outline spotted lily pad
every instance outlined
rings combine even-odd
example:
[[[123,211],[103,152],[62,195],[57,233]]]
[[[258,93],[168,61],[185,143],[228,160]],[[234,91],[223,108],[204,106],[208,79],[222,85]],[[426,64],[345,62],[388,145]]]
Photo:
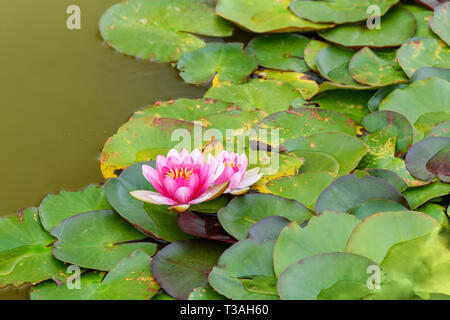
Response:
[[[83,212],[102,210],[112,209],[112,208],[105,196],[104,186],[90,185],[83,190],[74,192],[64,191],[61,192],[57,195],[49,195],[44,198],[40,205],[39,214],[43,227],[49,232],[63,220]]]
[[[434,9],[440,5],[444,2],[448,1],[446,0],[414,0],[418,3],[428,8],[433,10]]]
[[[304,0],[292,0],[290,6],[291,10],[299,17],[315,22],[334,23],[340,24],[360,21],[365,20],[373,14],[368,9],[369,6],[374,5],[378,6],[380,11],[380,15],[384,15],[392,6],[399,2],[399,0],[385,0],[381,1],[377,0],[318,0],[314,1]]]
[[[216,74],[220,82],[243,83],[252,72],[252,71],[258,67],[254,56],[243,51],[243,43],[208,43],[206,46],[195,51],[185,53],[183,57],[178,62],[177,67],[180,71],[180,75],[183,80],[188,83],[199,84],[209,82]]]
[[[327,28],[333,26],[331,25],[314,23],[304,19],[300,19],[289,10],[289,0],[260,0],[257,2],[246,0],[219,0],[216,9],[216,13],[220,16],[235,23],[244,28],[253,32],[259,33],[276,32],[311,31]]]
[[[449,4],[450,3],[446,2],[437,7],[434,12],[434,15],[429,22],[432,30],[444,41],[450,46],[450,19]]]
[[[153,277],[150,268],[151,258],[143,251],[135,251],[130,257],[126,257],[117,263],[106,276],[101,272],[89,272],[82,275],[80,279],[80,288],[70,288],[65,285],[59,286],[52,282],[45,282],[32,288],[31,297],[32,300],[148,300],[158,292],[159,286]]]
[[[365,85],[378,86],[385,86],[398,83],[403,83],[408,82],[408,78],[403,71],[395,59],[396,52],[394,51],[376,53],[369,48],[365,47],[356,53],[352,58],[349,64],[349,70],[354,80]]]
[[[52,235],[58,239],[54,244],[53,254],[60,260],[87,268],[106,271],[110,270],[123,258],[129,256],[132,252],[140,249],[152,256],[156,250],[156,244],[138,240],[142,240],[145,236],[123,220],[118,214],[111,210],[102,210],[82,213],[62,221],[57,227],[52,230]]]
[[[397,52],[397,58],[402,68],[409,77],[412,77],[415,71],[422,67],[433,67],[450,68],[450,48],[443,42],[439,40],[431,38],[413,38],[403,44]]]
[[[320,36],[326,40],[343,46],[360,48],[366,46],[376,48],[395,47],[400,45],[414,35],[416,27],[416,22],[414,17],[409,11],[396,7],[391,10],[381,18],[381,24],[380,28],[369,29],[366,21],[355,24],[348,24],[336,27],[332,29],[320,32]],[[352,0],[352,4],[347,4],[350,13],[354,10],[354,5]],[[302,2],[316,3],[319,1],[299,1]]]
[[[19,212],[16,216],[8,218],[0,218],[0,288],[10,284],[17,287],[25,283],[37,283],[49,279],[59,280],[59,282],[65,282],[65,276],[66,266],[60,261],[55,259],[51,252],[52,248],[51,244],[56,240],[43,229],[40,222],[37,208],[29,208]]]
[[[232,35],[233,25],[214,14],[215,0],[201,0],[197,1],[185,0],[156,0],[152,1],[136,0],[128,0],[112,6],[102,17],[100,23],[100,31],[106,43],[118,51],[127,54],[143,59],[164,62],[176,61],[182,57],[185,52],[192,51],[205,46],[205,42],[193,34],[209,36],[225,37]]]
[[[323,49],[328,46],[329,46],[329,44],[325,42],[317,40],[312,40],[310,41],[309,41],[304,50],[304,60],[305,62],[312,70],[317,71],[316,58],[318,53]]]
[[[304,72],[309,70],[303,59],[304,49],[309,40],[309,39],[300,35],[292,33],[287,33],[285,34],[281,34],[267,35],[255,38],[250,41],[246,49],[246,51],[255,55],[259,65],[268,68],[287,71]]]

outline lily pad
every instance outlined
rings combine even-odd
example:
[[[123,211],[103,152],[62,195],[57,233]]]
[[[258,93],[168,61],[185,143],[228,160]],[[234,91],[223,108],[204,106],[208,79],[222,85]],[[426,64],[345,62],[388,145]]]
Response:
[[[268,68],[287,71],[304,72],[309,70],[303,59],[304,49],[309,40],[308,38],[294,33],[288,33],[282,34],[267,35],[255,38],[250,41],[247,46],[246,51],[256,56],[259,65]]]
[[[354,80],[365,85],[378,86],[385,86],[398,83],[404,83],[409,81],[407,77],[395,59],[396,51],[384,52],[380,52],[376,53],[369,48],[365,47],[356,53],[352,58],[349,65],[349,70]]]
[[[310,31],[318,30],[331,27],[333,25],[319,24],[315,23],[299,18],[288,9],[290,0],[261,0],[254,2],[247,0],[219,0],[216,9],[216,13],[220,16],[235,23],[241,27],[256,33],[279,32]]]
[[[225,245],[219,242],[204,240],[185,240],[187,241],[175,242],[165,247],[154,256],[151,264],[151,268],[155,278],[164,290],[176,299],[187,299],[190,293],[197,287],[205,287],[208,283],[207,279],[209,273],[226,247]]]
[[[52,282],[45,282],[32,288],[31,295],[31,300],[149,300],[158,292],[159,286],[153,277],[150,268],[151,258],[142,250],[132,253],[130,257],[123,258],[111,270],[106,276],[100,272],[89,272],[82,275],[80,279],[80,289],[72,289],[64,285],[59,286]]]
[[[391,247],[399,243],[422,237],[430,233],[441,226],[434,218],[420,212],[407,211],[399,212],[384,212],[373,215],[367,218],[354,229],[348,241],[346,251],[352,253],[362,255],[378,263],[382,262]]]
[[[244,52],[242,43],[208,43],[206,46],[195,51],[185,53],[182,58],[178,61],[177,67],[180,71],[180,75],[186,83],[199,84],[211,81],[216,74],[220,82],[241,83],[246,81],[248,77],[257,66],[256,60],[253,55]]]
[[[395,201],[408,208],[408,203],[401,193],[393,186],[385,181],[376,177],[368,175],[363,175],[359,177],[355,174],[345,176],[341,177],[336,180],[326,189],[322,193],[318,199],[315,206],[315,211],[319,214],[326,210],[342,212],[347,212],[352,209],[371,199],[383,199]]]
[[[39,220],[38,209],[34,208],[29,208],[19,212],[16,216],[8,218],[0,218],[0,288],[10,284],[17,287],[25,283],[37,283],[49,279],[59,280],[65,282],[65,274],[66,266],[60,261],[55,259],[51,252],[52,248],[51,244],[56,240],[42,228]]]
[[[345,250],[348,238],[353,230],[360,221],[359,219],[352,215],[329,212],[325,212],[323,215],[314,217],[308,222],[307,226],[300,228],[300,222],[294,221],[283,229],[280,234],[274,248],[274,269],[277,277],[292,264],[307,257],[319,254],[331,252],[344,252]]]
[[[259,221],[255,224],[249,229],[247,237],[253,239],[253,241],[261,245],[264,241],[269,240],[277,240],[282,229],[287,226],[291,222],[287,218],[280,216],[269,216]]]
[[[371,168],[364,170],[368,173],[373,176],[377,177],[386,181],[395,187],[401,192],[405,191],[407,189],[407,185],[401,177],[393,171],[385,169],[379,168]]]
[[[344,253],[326,253],[306,258],[294,264],[281,274],[278,283],[278,289],[281,299],[286,300],[315,300],[338,284],[345,285],[340,290],[336,290],[332,293],[326,293],[327,299],[361,299],[371,293],[367,285],[367,280],[369,276],[367,272],[368,268],[372,266],[378,266],[375,262],[359,255]]]
[[[431,129],[428,133],[426,137],[426,138],[433,137],[446,137],[450,138],[450,119],[438,124]],[[445,117],[450,116],[450,114],[445,114],[444,118],[447,118]],[[440,114],[441,116],[444,114]]]
[[[317,71],[316,58],[318,53],[323,49],[331,45],[327,43],[322,41],[316,40],[312,40],[310,41],[309,41],[304,50],[304,60],[305,62],[312,70]]]
[[[377,28],[369,29],[366,21],[354,24],[349,24],[338,26],[332,29],[320,32],[319,35],[326,40],[343,46],[355,48],[367,47],[378,48],[395,47],[400,45],[414,35],[416,28],[416,21],[414,17],[409,11],[396,7],[391,10],[381,18],[381,27]],[[351,13],[354,9],[354,1],[346,5]],[[317,0],[309,3],[317,3]],[[309,1],[300,1],[304,3]],[[381,4],[377,3],[378,7]]]
[[[178,215],[177,222],[181,229],[188,234],[194,236],[205,239],[220,241],[231,243],[235,243],[237,241],[227,233],[220,224],[218,220],[216,215],[204,214],[197,214],[191,211],[187,211]]]
[[[135,163],[142,161],[156,160],[157,155],[161,154],[165,154],[172,148],[180,144],[189,144],[189,147],[183,146],[184,148],[191,149],[193,145],[193,136],[194,124],[180,120],[172,119],[158,118],[147,116],[131,120],[120,127],[117,133],[108,139],[103,148],[100,163],[102,173],[105,178],[116,177],[126,168]]]
[[[433,67],[423,67],[421,68],[416,70],[411,78],[411,82],[423,80],[431,77],[435,77],[440,78],[446,80],[450,82],[450,69],[441,68]]]
[[[188,299],[189,300],[226,300],[226,297],[223,296],[219,294],[213,289],[209,286],[207,287],[200,287],[196,288],[189,294]]]
[[[447,45],[450,45],[450,20],[449,3],[447,2],[436,7],[434,11],[434,15],[431,19],[429,23],[431,28],[442,40],[446,42]]]
[[[402,193],[407,200],[411,208],[414,209],[425,203],[430,200],[435,198],[448,195],[450,192],[450,184],[440,182],[436,182],[422,186],[408,189]]]
[[[217,87],[213,87],[208,90],[205,95],[206,98],[211,98],[235,104],[242,108],[243,110],[248,111],[256,108],[270,114],[288,109],[290,105],[295,99],[302,98],[300,92],[290,85],[281,81],[257,79],[251,79],[246,83],[238,85],[221,85]]]
[[[309,219],[313,214],[304,206],[296,201],[282,198],[277,196],[266,194],[248,194],[243,196],[234,198],[225,208],[219,210],[218,215],[219,221],[226,231],[239,240],[245,239],[250,228],[259,221],[267,217],[274,216],[282,216],[292,221],[295,220],[301,223]]]
[[[368,102],[368,107],[371,112],[377,111],[379,107],[379,105],[384,98],[394,90],[398,88],[403,88],[407,86],[406,84],[393,84],[395,85],[391,85],[378,89],[373,95]]]
[[[450,49],[446,44],[439,40],[432,38],[413,38],[403,44],[397,52],[397,58],[400,65],[408,76],[408,77],[412,77],[415,71],[423,67],[433,67],[450,68]]]
[[[434,9],[439,6],[442,2],[447,1],[445,0],[414,0],[418,3],[428,8],[433,10]]]
[[[290,6],[291,10],[299,17],[315,22],[332,23],[340,24],[361,21],[365,20],[372,15],[367,9],[370,5],[375,5],[379,8],[381,17],[393,6],[399,2],[399,0],[386,0],[382,1],[374,0],[318,0],[314,1],[304,0],[292,0]]]
[[[176,61],[182,57],[185,52],[192,51],[205,46],[205,42],[193,34],[208,36],[224,37],[232,35],[233,25],[214,14],[215,0],[201,0],[197,1],[185,0],[157,0],[153,1],[129,0],[115,5],[108,9],[101,19],[100,24],[100,31],[106,43],[121,53],[132,55],[142,59],[147,59],[153,61],[165,62]]]
[[[407,208],[394,201],[390,200],[380,199],[371,199],[356,207],[350,210],[348,213],[355,216],[362,220],[374,214],[384,212],[407,211]]]
[[[379,105],[379,110],[388,110],[395,111],[404,115],[414,127],[414,141],[416,142],[422,140],[424,135],[422,132],[415,127],[416,122],[423,114],[434,112],[447,112],[450,108],[450,101],[445,93],[450,92],[450,83],[442,79],[432,77],[421,81],[416,81],[404,88],[398,88],[391,92]]]
[[[82,213],[62,221],[59,225],[52,230],[52,235],[58,239],[54,244],[53,254],[60,260],[87,268],[105,271],[111,270],[122,258],[127,257],[134,251],[141,249],[151,256],[156,250],[156,244],[142,241],[145,236],[123,220],[118,214],[111,210],[102,210]]]
[[[83,212],[112,209],[112,208],[105,196],[104,186],[90,185],[81,191],[72,192],[68,191],[63,191],[56,195],[49,195],[44,198],[39,207],[39,214],[42,225],[49,232],[63,220]]]

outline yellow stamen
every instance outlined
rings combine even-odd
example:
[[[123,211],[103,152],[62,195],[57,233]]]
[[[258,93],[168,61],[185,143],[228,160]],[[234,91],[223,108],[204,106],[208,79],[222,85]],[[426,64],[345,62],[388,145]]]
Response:
[[[172,179],[183,178],[188,181],[189,181],[190,178],[194,170],[194,169],[189,170],[185,167],[181,167],[183,168],[175,168],[175,170],[171,169],[171,170],[166,172],[165,175],[165,177],[171,177]]]

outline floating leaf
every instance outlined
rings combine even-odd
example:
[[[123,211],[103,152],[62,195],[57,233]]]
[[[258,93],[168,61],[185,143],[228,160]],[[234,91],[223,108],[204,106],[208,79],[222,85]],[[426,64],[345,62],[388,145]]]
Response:
[[[216,215],[202,214],[197,214],[190,211],[186,211],[186,212],[179,214],[177,220],[178,224],[182,230],[188,234],[201,238],[220,241],[232,243],[236,242],[222,227],[219,222]]]
[[[137,162],[142,161],[156,160],[157,155],[161,154],[165,154],[173,147],[179,144],[181,139],[184,144],[188,143],[192,146],[194,125],[191,123],[174,119],[163,119],[148,116],[135,119],[128,122],[121,126],[116,134],[108,139],[103,148],[100,162],[102,172],[105,178],[117,177],[121,172],[129,166]],[[141,154],[145,151],[145,157]]]
[[[447,0],[414,0],[418,3],[428,8],[433,10],[434,9],[438,6],[443,2]]]
[[[432,112],[448,112],[450,108],[450,101],[446,93],[450,92],[450,83],[442,79],[433,77],[420,81],[416,81],[404,88],[398,88],[391,92],[379,105],[379,110],[388,110],[395,111],[404,115],[414,127],[420,116]],[[414,141],[416,142],[422,140],[424,134],[416,128],[414,128]]]
[[[102,210],[112,209],[112,208],[105,196],[104,186],[90,185],[83,190],[74,192],[64,191],[61,192],[57,195],[49,195],[44,198],[39,207],[39,214],[42,225],[49,232],[63,220],[83,212]]]
[[[349,214],[353,215],[357,217],[362,220],[374,214],[384,212],[407,211],[407,208],[394,201],[390,200],[380,199],[371,199],[354,208],[349,211]]]
[[[152,258],[151,269],[156,279],[163,289],[176,299],[187,299],[190,293],[197,287],[205,287],[208,283],[207,279],[209,273],[226,247],[225,245],[219,242],[204,240],[188,240],[180,242],[175,242],[165,247]]]
[[[447,45],[450,45],[450,18],[449,3],[447,2],[436,7],[434,11],[434,15],[431,19],[429,23],[431,28],[442,40],[446,42]]]
[[[397,52],[397,58],[400,65],[408,76],[411,78],[415,71],[422,67],[433,67],[450,68],[450,48],[441,41],[433,38],[413,38],[403,44]]]
[[[423,67],[416,70],[411,78],[411,82],[423,80],[431,77],[435,77],[440,78],[446,80],[450,82],[450,69],[441,68],[433,67]]]
[[[280,216],[269,216],[259,221],[255,224],[249,229],[247,237],[252,238],[255,243],[261,244],[267,240],[277,240],[281,231],[286,225],[290,224],[290,220],[284,217]]]
[[[116,211],[126,220],[141,231],[149,235],[171,241],[183,240],[189,238],[188,234],[183,233],[177,224],[177,215],[169,211],[167,206],[161,206],[148,204],[138,200],[130,195],[130,191],[141,190],[145,190],[156,191],[143,175],[142,170],[142,165],[147,165],[155,167],[155,162],[139,162],[129,167],[117,178],[108,179],[105,184],[105,190],[107,198]]]
[[[404,73],[395,59],[396,51],[374,53],[370,48],[365,47],[356,53],[352,58],[349,64],[349,70],[353,79],[360,83],[373,86],[385,86],[398,83],[408,82],[408,78]]]
[[[129,0],[115,5],[108,9],[100,21],[100,31],[106,43],[118,51],[127,54],[143,59],[164,62],[176,61],[182,57],[185,52],[192,51],[205,46],[205,42],[192,34],[223,37],[230,36],[233,30],[233,26],[214,14],[215,0],[201,0],[197,1],[185,0],[154,0],[150,1],[134,0]]]
[[[247,0],[219,0],[216,9],[216,13],[220,16],[235,23],[240,26],[255,33],[278,32],[311,31],[330,27],[333,25],[318,24],[305,20],[299,18],[292,13],[289,9],[289,0],[261,0],[254,2]]]
[[[253,70],[257,68],[255,57],[244,52],[242,43],[208,43],[206,46],[195,51],[185,53],[182,58],[178,61],[177,67],[180,71],[180,75],[183,80],[188,83],[199,84],[209,82],[216,74],[220,82],[242,83],[246,80]]]
[[[309,40],[309,39],[300,35],[292,33],[288,33],[284,34],[276,34],[257,37],[250,41],[247,46],[246,51],[255,55],[259,65],[268,68],[287,71],[304,72],[309,70],[303,59],[304,49]]]
[[[340,165],[336,158],[329,154],[321,152],[313,151],[309,151],[299,150],[291,152],[291,153],[302,159],[304,159],[304,163],[297,173],[301,174],[315,172],[327,172],[333,175],[337,176],[339,171]]]
[[[400,1],[396,0],[385,0],[381,2],[377,0],[318,0],[314,1],[304,0],[292,0],[290,6],[291,10],[299,17],[315,22],[335,23],[340,24],[365,20],[370,17],[372,13],[366,9],[370,6],[375,5],[380,9],[380,15],[383,15],[393,6]]]
[[[111,210],[102,210],[82,213],[62,221],[59,225],[52,230],[52,235],[59,239],[54,244],[53,254],[60,260],[87,268],[106,271],[110,270],[123,258],[128,256],[134,251],[141,249],[151,256],[156,251],[156,244],[147,242],[139,241],[144,238],[143,234],[124,221],[118,214]]]
[[[210,287],[209,286],[207,287],[200,287],[196,288],[189,294],[188,299],[189,300],[226,300],[226,297],[223,296],[219,294]]]
[[[313,40],[309,41],[304,50],[304,60],[305,62],[312,70],[317,71],[316,58],[318,53],[323,49],[329,46],[329,44],[325,42],[317,40]]]
[[[319,214],[326,210],[342,212],[347,212],[352,209],[371,199],[383,199],[395,201],[408,208],[408,204],[406,200],[396,188],[383,180],[367,174],[359,177],[355,174],[351,174],[337,179],[326,189],[322,193],[318,199],[315,206],[315,211]]]
[[[376,263],[362,256],[348,253],[326,253],[309,257],[294,264],[281,274],[278,283],[278,289],[281,299],[286,300],[314,300],[319,299],[320,295],[331,289],[336,285],[344,282],[346,286],[337,290],[330,297],[330,293],[327,294],[327,299],[361,299],[370,294],[367,284],[368,275],[367,271],[369,267],[378,265]]]
[[[416,37],[431,37],[438,38],[431,29],[429,25],[429,20],[433,15],[433,11],[427,9],[419,5],[412,3],[402,3],[398,6],[409,11],[415,18],[417,26],[416,27],[416,31],[414,35]]]
[[[346,251],[352,253],[359,254],[369,258],[378,263],[382,262],[391,247],[396,244],[425,236],[440,226],[436,220],[420,212],[407,211],[399,212],[384,212],[373,215],[364,220],[353,231],[348,241]]]
[[[279,81],[258,79],[252,79],[246,83],[239,85],[222,85],[218,87],[213,87],[209,89],[205,95],[206,98],[211,98],[236,104],[244,110],[248,111],[256,108],[270,114],[288,109],[290,105],[295,99],[302,98],[300,92],[290,85]]]
[[[17,287],[25,283],[37,283],[49,279],[58,280],[62,275],[62,281],[65,282],[65,274],[66,266],[61,262],[55,259],[51,252],[52,248],[51,244],[56,240],[44,230],[40,224],[38,212],[37,208],[29,208],[19,212],[16,216],[8,218],[0,218],[0,288],[10,284]]]
[[[329,212],[325,212],[323,215],[314,217],[308,222],[307,226],[300,228],[301,222],[293,222],[284,228],[280,234],[274,248],[274,266],[275,274],[279,277],[281,273],[294,263],[305,258],[315,255],[330,252],[344,252],[346,247],[347,241],[349,236],[360,220],[352,215]]]
[[[435,182],[430,184],[414,188],[410,188],[403,193],[404,196],[407,200],[411,208],[414,209],[425,203],[430,200],[438,197],[448,195],[450,192],[450,184],[443,183],[439,182]]]
[[[409,11],[396,7],[391,10],[381,18],[381,27],[369,29],[367,21],[354,24],[345,24],[326,31],[319,32],[319,35],[326,40],[343,46],[355,48],[365,47],[382,48],[399,46],[405,41],[415,34],[416,22],[414,17]],[[351,13],[354,9],[353,0],[351,4],[347,4]],[[317,1],[309,2],[312,3],[317,3]],[[378,1],[377,6],[380,5]]]
[[[450,138],[450,119],[438,124],[431,129],[428,133],[426,137],[426,138],[433,137],[446,137]],[[440,114],[441,118],[444,115],[444,118],[450,116],[450,114],[444,113],[446,114]]]
[[[313,214],[305,207],[296,201],[282,198],[277,196],[266,194],[248,194],[243,196],[234,198],[225,208],[219,210],[218,215],[219,221],[226,231],[240,241],[245,238],[249,230],[254,224],[263,219],[270,216],[282,216],[292,221],[295,220],[301,223],[310,218]]]
[[[386,181],[395,187],[401,192],[405,191],[407,187],[407,186],[403,179],[397,174],[393,171],[385,169],[379,168],[370,168],[365,170],[368,173],[373,176],[377,177]]]
[[[384,98],[394,90],[398,88],[403,88],[407,86],[406,84],[393,84],[395,85],[391,85],[378,89],[374,95],[373,93],[373,95],[368,102],[368,107],[371,112],[377,111],[379,106],[379,105]]]
[[[143,251],[136,251],[129,257],[124,258],[117,263],[106,276],[100,272],[89,272],[82,275],[80,279],[80,288],[70,288],[64,284],[59,286],[52,282],[45,282],[32,288],[31,297],[32,300],[148,300],[154,296],[158,291],[159,285],[154,279],[150,270],[150,266],[151,258]]]
[[[441,224],[448,220],[445,212],[445,208],[443,206],[433,203],[428,203],[416,209],[419,211],[431,216]]]

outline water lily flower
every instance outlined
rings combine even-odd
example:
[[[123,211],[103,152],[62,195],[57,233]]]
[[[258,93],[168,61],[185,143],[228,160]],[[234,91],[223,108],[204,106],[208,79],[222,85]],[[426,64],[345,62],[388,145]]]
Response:
[[[166,157],[159,155],[156,160],[156,170],[150,166],[146,165],[142,166],[143,174],[148,181],[157,191],[140,190],[129,192],[133,197],[139,200],[149,203],[159,205],[169,205],[171,210],[180,213],[185,211],[192,205],[210,200],[222,194],[230,184],[226,181],[219,185],[213,185],[213,183],[222,173],[224,169],[223,163],[218,161],[209,153],[206,161],[204,155],[197,149],[190,153],[183,149],[179,154],[175,149],[171,149],[168,153]]]
[[[252,185],[258,181],[262,177],[262,173],[259,174],[260,168],[254,168],[247,171],[248,163],[247,155],[243,154],[239,155],[233,152],[222,151],[217,157],[217,160],[224,165],[224,169],[220,176],[215,181],[215,185],[220,185],[228,181],[230,182],[228,187],[225,192],[235,195],[241,195],[247,193]]]

